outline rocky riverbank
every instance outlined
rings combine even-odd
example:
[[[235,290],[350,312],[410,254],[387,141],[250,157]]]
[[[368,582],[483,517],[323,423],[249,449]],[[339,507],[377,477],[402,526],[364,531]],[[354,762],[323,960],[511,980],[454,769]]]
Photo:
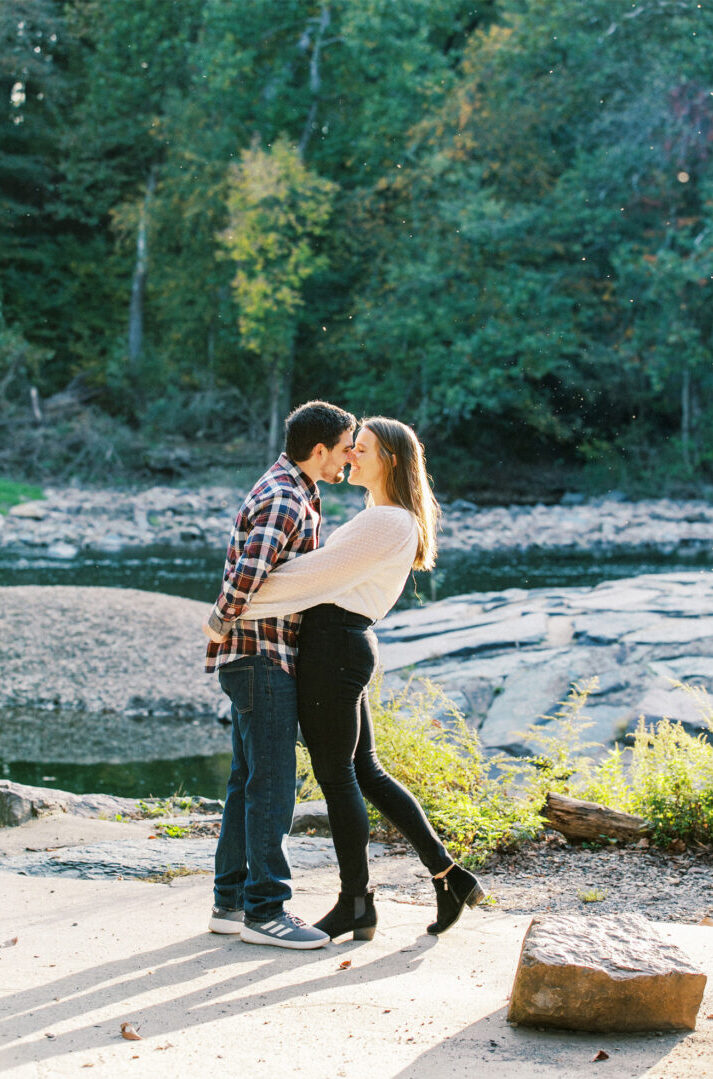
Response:
[[[211,873],[220,821],[220,806],[203,801],[179,816],[160,816],[161,806],[105,796],[79,796],[0,781],[0,820],[21,826],[0,828],[0,858],[3,870],[33,876],[65,876],[87,879],[138,879],[166,882],[182,874]],[[490,898],[488,909],[512,915],[542,913],[615,914],[623,910],[656,920],[698,923],[712,915],[711,855],[709,851],[689,850],[672,853],[641,844],[594,850],[567,843],[561,836],[548,832],[544,839],[492,855],[479,875]],[[430,875],[411,850],[397,845],[371,843],[372,875],[380,897],[407,903],[432,903],[433,891]],[[323,871],[328,888],[337,873],[324,802],[299,804],[288,846],[294,870]],[[15,811],[15,820],[7,821],[10,810]]]
[[[709,732],[703,689],[713,690],[713,576],[706,571],[642,576],[586,588],[516,590],[463,596],[392,614],[377,626],[387,689],[398,690],[412,677],[429,677],[445,689],[489,751],[527,752],[522,730],[557,711],[571,684],[598,677],[585,710],[592,723],[586,739],[608,746],[634,728],[639,717],[680,719],[690,730]],[[216,719],[227,710],[216,679],[203,675],[203,639],[200,628],[206,605],[191,600],[126,589],[21,586],[0,589],[0,653],[2,657],[0,759],[83,763],[169,759],[229,751],[228,732]],[[695,693],[675,685],[679,680],[702,688]]]
[[[44,500],[20,503],[0,518],[0,547],[31,551],[36,548],[56,558],[73,558],[83,549],[112,552],[128,547],[158,544],[215,546],[224,549],[236,509],[246,491],[225,487],[204,487],[196,489],[157,486],[137,492],[48,487]],[[441,545],[442,550],[577,550],[612,551],[628,548],[656,549],[666,553],[711,550],[713,531],[713,505],[703,501],[674,501],[667,499],[627,502],[615,496],[587,501],[573,494],[558,505],[483,507],[460,499],[445,505]],[[323,487],[325,534],[362,507],[360,493],[343,485],[339,488]]]

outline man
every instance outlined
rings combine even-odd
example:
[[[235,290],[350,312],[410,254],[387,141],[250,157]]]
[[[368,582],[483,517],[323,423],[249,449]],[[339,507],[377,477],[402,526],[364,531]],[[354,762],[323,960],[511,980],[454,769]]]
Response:
[[[243,622],[238,617],[274,566],[318,547],[320,518],[318,482],[341,483],[356,424],[355,416],[327,403],[313,400],[293,411],[286,421],[285,451],[250,491],[240,509],[229,542],[222,589],[203,631],[209,638],[206,671],[218,670],[221,687],[231,700],[233,757],[215,863],[214,900],[209,929],[219,933],[240,933],[243,941],[303,949],[321,947],[330,938],[284,910],[283,903],[291,898],[290,871],[285,842],[291,826],[295,801],[297,712],[295,666],[300,615]]]

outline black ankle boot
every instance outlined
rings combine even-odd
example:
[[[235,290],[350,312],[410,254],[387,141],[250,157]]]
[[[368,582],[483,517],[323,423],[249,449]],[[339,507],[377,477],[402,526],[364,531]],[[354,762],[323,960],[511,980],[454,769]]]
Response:
[[[321,919],[315,923],[315,927],[328,934],[332,939],[352,932],[352,940],[373,940],[377,919],[377,915],[374,905],[374,893],[370,892],[362,896],[349,896],[340,892],[336,905]]]
[[[446,876],[432,879],[436,892],[437,904],[437,919],[427,927],[427,933],[437,935],[444,932],[457,922],[461,915],[465,906],[473,907],[485,898],[485,892],[476,877],[471,873],[457,864],[453,864]]]

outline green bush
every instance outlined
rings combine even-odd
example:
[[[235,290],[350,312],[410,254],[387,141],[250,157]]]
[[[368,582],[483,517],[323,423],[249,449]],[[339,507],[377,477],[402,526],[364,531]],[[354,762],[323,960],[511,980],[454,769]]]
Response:
[[[674,840],[705,843],[713,842],[713,746],[701,735],[695,738],[667,718],[649,726],[641,719],[631,747],[616,746],[595,760],[587,751],[601,745],[583,739],[592,722],[586,714],[586,703],[597,682],[593,679],[583,685],[575,684],[555,715],[543,717],[544,724],[533,724],[521,735],[533,748],[532,756],[516,759],[503,756],[487,761],[476,735],[439,687],[428,681],[408,684],[400,693],[383,698],[380,679],[369,690],[378,752],[382,765],[414,794],[455,858],[478,866],[493,852],[540,835],[546,822],[540,814],[549,790],[643,816],[652,826],[651,839],[658,845],[667,846]],[[321,796],[304,746],[297,748],[301,800]],[[683,686],[695,696],[704,719],[713,730],[711,709],[704,690]],[[394,838],[393,830],[370,808],[374,835]]]
[[[658,845],[666,846],[676,839],[707,843],[713,841],[713,748],[703,733],[692,737],[681,725],[665,718],[651,725],[640,719],[631,748],[617,745],[596,762],[584,752],[597,744],[582,741],[582,736],[591,723],[585,712],[588,695],[597,684],[594,678],[585,686],[574,685],[566,702],[545,727],[532,726],[524,737],[538,748],[536,754],[510,769],[522,778],[522,796],[541,806],[549,790],[599,803],[615,810],[639,814],[652,825],[651,839]],[[673,683],[694,697],[703,721],[713,730],[713,714],[705,689]]]
[[[530,801],[510,798],[504,776],[491,776],[478,738],[440,688],[427,680],[409,684],[398,694],[383,698],[381,680],[377,678],[369,693],[379,757],[385,768],[415,796],[454,856],[472,864],[479,864],[494,850],[535,835],[541,827],[541,818]],[[298,770],[301,781],[300,800],[320,796],[305,747],[300,747]],[[370,815],[375,833],[394,838],[391,827],[370,806]]]
[[[44,497],[43,491],[41,487],[11,480],[0,477],[0,513],[5,515],[12,506],[25,501],[33,501]]]
[[[713,839],[713,747],[702,734],[694,738],[680,724],[663,719],[654,726],[647,726],[641,719],[635,735],[631,775],[634,809],[652,824],[654,842],[665,845],[676,839],[692,842],[710,843]]]

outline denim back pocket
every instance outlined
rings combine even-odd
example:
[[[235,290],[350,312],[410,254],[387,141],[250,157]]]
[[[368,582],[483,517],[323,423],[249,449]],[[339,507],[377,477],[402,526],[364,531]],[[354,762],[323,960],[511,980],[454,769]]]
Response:
[[[233,706],[240,714],[247,714],[253,710],[253,697],[254,669],[252,664],[239,664],[219,668],[218,673],[220,686],[230,699]]]

